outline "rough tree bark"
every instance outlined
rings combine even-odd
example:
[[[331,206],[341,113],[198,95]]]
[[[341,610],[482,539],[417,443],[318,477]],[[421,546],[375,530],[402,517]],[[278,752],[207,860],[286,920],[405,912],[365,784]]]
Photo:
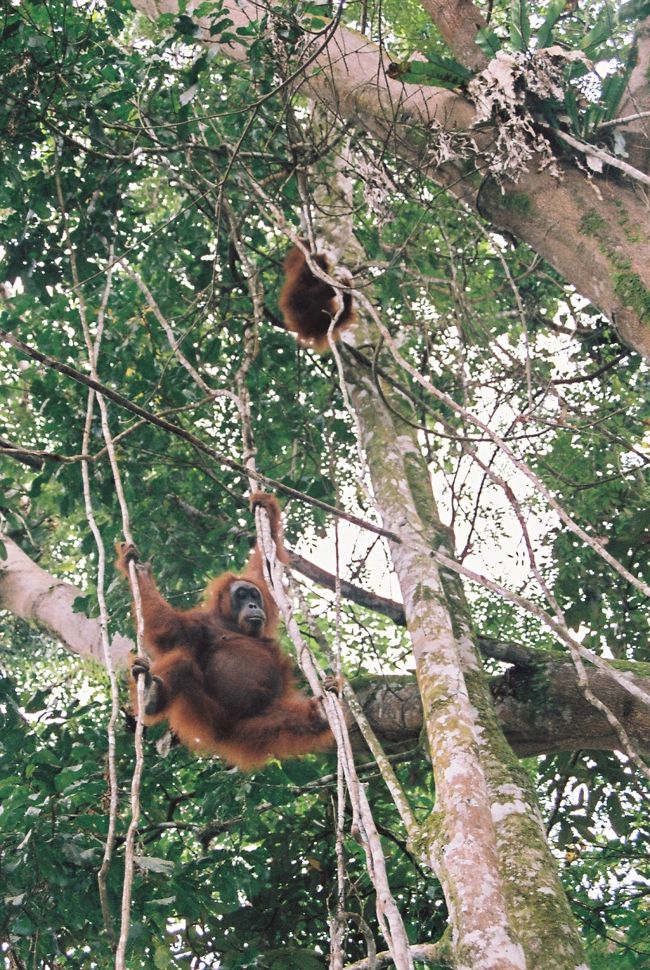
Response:
[[[650,357],[650,221],[647,189],[619,173],[594,174],[575,164],[566,146],[559,147],[561,180],[531,164],[530,171],[515,184],[498,185],[486,173],[489,167],[484,161],[478,168],[459,158],[441,165],[436,162],[435,141],[440,128],[447,132],[468,131],[476,115],[470,101],[450,91],[404,83],[386,76],[386,55],[363,35],[339,25],[326,42],[318,38],[319,47],[305,52],[305,59],[313,57],[296,83],[302,93],[323,105],[336,116],[374,136],[398,156],[403,157],[495,225],[530,245],[613,322],[621,339],[644,356]],[[431,0],[424,4],[457,57],[470,67],[483,66],[472,39],[482,20],[469,0]],[[641,24],[639,43],[639,66],[632,76],[625,110],[642,113],[650,109],[647,78],[648,25]],[[251,0],[229,0],[224,5],[236,28],[253,22],[265,10]],[[178,0],[132,0],[134,7],[154,19],[162,13],[178,12]],[[637,122],[635,154],[647,152],[648,140],[647,118]],[[222,55],[242,62],[248,58],[246,46],[231,42],[221,47]],[[208,18],[197,18],[197,37],[208,46],[218,46],[210,36]],[[493,133],[486,128],[472,134],[488,155]],[[197,5],[190,0],[187,14]]]
[[[488,58],[476,43],[476,33],[487,26],[485,19],[470,0],[422,0],[422,5],[438,28],[442,38],[458,61],[472,70],[481,70],[487,66]]]
[[[573,663],[541,656],[537,666],[512,666],[505,675],[491,679],[490,687],[501,729],[514,752],[521,757],[580,750],[620,750],[620,741],[601,712],[588,703],[578,685]],[[375,732],[384,742],[408,746],[416,745],[423,727],[422,706],[417,684],[409,677],[374,678],[360,685],[353,683],[357,696]],[[650,710],[633,697],[612,678],[592,668],[588,670],[589,688],[619,719],[641,754],[650,755]],[[636,684],[647,689],[650,672],[647,665],[640,665],[641,671],[633,677]]]

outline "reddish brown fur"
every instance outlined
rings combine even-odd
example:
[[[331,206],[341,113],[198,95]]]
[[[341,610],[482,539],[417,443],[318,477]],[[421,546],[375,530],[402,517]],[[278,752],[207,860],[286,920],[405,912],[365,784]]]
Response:
[[[226,573],[210,582],[204,605],[183,612],[172,608],[161,596],[148,566],[136,566],[143,610],[145,650],[154,658],[149,668],[156,692],[156,713],[145,715],[147,725],[165,721],[186,746],[198,752],[215,754],[245,770],[260,766],[273,757],[284,758],[328,749],[334,741],[315,698],[307,698],[295,688],[291,662],[274,639],[279,615],[262,574],[262,554],[256,546],[242,575]],[[242,632],[231,613],[229,588],[237,579],[253,583],[262,594],[267,621],[257,637]],[[261,505],[269,512],[271,530],[281,561],[289,561],[283,543],[279,507],[274,496],[257,492],[251,499],[252,506]],[[134,548],[119,544],[116,567],[127,576],[129,559],[138,557]]]
[[[279,304],[288,330],[297,334],[300,342],[322,353],[330,348],[327,333],[333,319],[339,311],[341,297],[331,285],[318,278],[310,268],[303,252],[298,247],[292,247],[285,258],[285,281],[279,297]],[[356,317],[350,292],[343,292],[343,308],[333,332],[333,338],[338,339],[340,333],[354,323]],[[331,267],[326,256],[317,252],[311,259],[326,273],[331,276]]]

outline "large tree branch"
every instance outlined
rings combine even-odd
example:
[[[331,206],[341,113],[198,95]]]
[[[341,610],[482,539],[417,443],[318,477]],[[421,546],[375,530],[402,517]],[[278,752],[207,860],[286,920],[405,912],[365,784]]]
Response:
[[[439,165],[434,149],[438,125],[448,133],[470,129],[476,113],[468,100],[450,91],[404,83],[386,76],[386,62],[380,49],[363,35],[336,24],[329,35],[315,39],[291,83],[294,89],[322,104],[346,122],[353,122],[378,139],[397,155],[407,160],[499,227],[530,245],[614,323],[623,341],[650,358],[648,294],[650,287],[650,233],[639,228],[648,222],[648,201],[640,187],[621,177],[589,175],[568,161],[560,163],[561,181],[532,162],[529,173],[515,184],[498,185],[487,178],[484,182],[458,158]],[[224,5],[236,28],[255,22],[262,9],[250,0],[230,0]],[[460,0],[431,0],[431,13],[451,30],[464,5]],[[178,12],[178,0],[131,0],[136,8],[153,18],[164,12]],[[244,62],[248,56],[245,44],[233,41],[219,48],[226,57]],[[208,46],[219,47],[209,33],[209,20],[197,18],[198,38]],[[495,132],[484,128],[472,133],[487,155]],[[640,58],[648,56],[645,47],[639,42]]]
[[[587,701],[577,682],[572,662],[549,658],[536,669],[512,668],[504,675],[493,679],[492,690],[501,727],[511,747],[521,757],[575,750],[619,750],[620,742],[604,715]],[[422,728],[421,702],[417,686],[411,678],[403,677],[372,680],[357,688],[357,694],[375,731],[383,740],[406,745],[415,743]],[[589,688],[618,718],[640,752],[647,756],[650,752],[650,709],[603,671],[587,668]],[[647,688],[650,675],[647,665],[640,665],[640,672],[631,675],[639,687]]]
[[[10,538],[0,536],[0,540],[5,547],[7,559],[0,561],[0,607],[27,621],[34,621],[71,651],[84,657],[88,657],[102,664],[104,660],[100,637],[99,621],[74,612],[74,601],[84,593],[75,586],[48,573],[33,561]],[[111,652],[115,666],[124,664],[134,644],[127,638],[118,634],[111,640]]]
[[[619,741],[604,716],[587,702],[577,683],[573,664],[558,657],[551,657],[543,651],[480,637],[481,653],[518,666],[492,681],[498,716],[506,737],[518,755],[524,756],[578,749],[616,750]],[[50,574],[35,563],[10,539],[3,537],[8,558],[0,563],[0,608],[28,621],[35,622],[71,651],[103,664],[98,620],[73,612],[75,599],[84,594],[77,587]],[[417,744],[422,728],[422,709],[417,685],[411,677],[372,678],[354,683],[358,696],[375,731],[383,741],[406,745]],[[615,713],[641,751],[650,751],[650,711],[604,671],[589,668],[590,689]],[[125,666],[133,644],[129,638],[116,633],[110,643],[115,666]],[[645,688],[650,678],[650,670],[639,664],[633,680]],[[316,580],[324,571],[310,565],[306,573]],[[402,608],[399,604],[386,600],[393,612]],[[307,562],[293,553],[291,561]]]

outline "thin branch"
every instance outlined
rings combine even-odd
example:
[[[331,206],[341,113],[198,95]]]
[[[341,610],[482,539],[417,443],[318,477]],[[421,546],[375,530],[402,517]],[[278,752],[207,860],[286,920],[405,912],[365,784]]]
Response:
[[[341,593],[344,598],[348,599],[369,610],[385,615],[397,625],[402,626],[406,625],[403,606],[396,601],[381,596],[341,579]],[[289,551],[290,564],[292,568],[319,585],[332,591],[335,590],[336,580],[334,575],[297,553]]]
[[[42,469],[45,458],[61,461],[65,461],[70,460],[48,452],[29,449],[16,445],[3,438],[0,438],[0,453],[12,457],[26,465],[38,470]]]
[[[517,470],[532,482],[536,490],[570,530],[603,559],[628,582],[647,596],[650,596],[650,585],[639,579],[631,573],[607,551],[602,542],[589,535],[564,509],[544,484],[525,462],[521,461],[502,437],[495,432],[479,417],[456,402],[453,397],[438,388],[405,359],[399,350],[391,334],[370,302],[361,294],[357,297],[362,301],[385,341],[396,363],[429,393],[463,418],[482,430],[499,448]]]
[[[234,460],[206,444],[188,431],[135,404],[127,398],[98,381],[26,344],[7,331],[0,329],[0,338],[21,352],[81,384],[93,388],[108,399],[152,424],[191,444],[195,448],[231,470],[243,475],[250,474],[245,465]],[[397,543],[401,542],[400,538],[391,532],[350,513],[345,512],[256,471],[251,475],[256,481],[271,489],[316,507],[327,513],[344,519],[352,524]]]
[[[144,680],[141,676],[137,682],[138,709],[135,736],[136,762],[131,781],[131,815],[126,838],[122,895],[120,932],[115,955],[115,970],[126,970],[126,951],[130,926],[130,916],[135,859],[135,842],[140,814],[140,786],[144,766],[143,721],[144,693]],[[78,310],[87,350],[90,369],[94,381],[98,382],[97,361],[104,324],[106,307],[109,298],[113,264],[111,248],[106,273],[106,282],[97,322],[97,333],[94,343],[91,334],[83,289],[80,283],[75,249],[70,232],[58,165],[58,156],[55,156],[55,177],[58,200],[63,220],[64,234],[68,250],[74,290],[78,303]],[[97,394],[103,436],[108,453],[116,492],[121,510],[124,535],[127,541],[132,541],[128,509],[124,493],[120,471],[110,430],[106,401],[102,394]],[[129,561],[129,572],[136,622],[136,640],[138,656],[143,656],[144,624],[135,561]],[[112,847],[107,846],[101,872],[105,881]],[[89,399],[87,421],[87,432],[89,436],[93,402]],[[116,698],[117,684],[112,685],[113,707],[120,701]],[[88,489],[88,503],[91,496]],[[88,466],[85,462],[83,466],[87,470]]]
[[[603,129],[615,126],[622,125],[646,118],[650,118],[650,111],[641,111],[639,112],[604,122],[599,125],[599,129]]]
[[[650,176],[626,162],[595,146],[576,138],[565,131],[546,125],[541,126],[550,132],[556,137],[587,156],[595,158],[611,167],[616,168],[632,179],[640,182],[645,185],[650,186]]]
[[[107,880],[114,852],[119,802],[119,791],[116,761],[116,728],[120,709],[118,684],[110,648],[108,625],[108,613],[105,596],[105,579],[106,557],[104,543],[94,513],[90,481],[90,461],[83,457],[81,466],[84,500],[87,520],[96,544],[98,561],[97,568],[97,595],[99,614],[100,637],[105,666],[109,676],[111,700],[111,712],[107,728],[108,750],[109,806],[108,828],[101,866],[97,875],[101,909],[107,934],[114,953],[117,947],[108,897]],[[106,284],[99,311],[96,337],[93,344],[88,334],[90,360],[94,368],[104,328],[105,312],[111,287],[112,275],[110,269],[106,275]],[[89,388],[82,448],[83,455],[88,455],[96,392]],[[82,324],[86,333],[85,314],[82,314]]]

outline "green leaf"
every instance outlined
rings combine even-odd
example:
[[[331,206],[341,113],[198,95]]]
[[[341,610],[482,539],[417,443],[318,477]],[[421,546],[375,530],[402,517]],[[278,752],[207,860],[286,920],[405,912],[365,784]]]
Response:
[[[627,71],[625,74],[611,75],[607,77],[603,83],[601,98],[604,108],[604,120],[610,120],[615,117],[622,98],[625,92],[629,78],[629,74]]]
[[[582,135],[581,125],[576,96],[572,88],[567,88],[565,94],[565,105],[574,133],[580,136]]]
[[[216,37],[219,35],[224,33],[228,28],[233,26],[233,22],[230,18],[226,17],[212,23],[211,23],[209,31],[211,37]]]
[[[551,46],[553,39],[552,32],[553,28],[560,16],[564,12],[566,5],[566,0],[553,0],[549,7],[546,17],[537,34],[536,41],[536,47],[539,49]]]
[[[530,23],[527,0],[512,0],[510,11],[510,18],[509,25],[511,42],[514,50],[524,52],[529,49],[530,37]]]
[[[618,19],[620,23],[626,23],[630,21],[639,21],[644,19],[650,15],[650,0],[630,0],[630,2],[623,4],[618,12]]]
[[[106,136],[104,128],[99,117],[94,110],[88,109],[87,114],[90,134],[93,139],[101,144],[107,144],[108,140]]]
[[[176,13],[163,13],[157,18],[156,23],[159,28],[164,31],[169,29],[173,27],[176,21]]]
[[[427,57],[427,63],[435,68],[440,72],[440,76],[455,80],[459,82],[468,81],[473,76],[472,72],[457,61],[452,58],[441,57],[430,53]]]
[[[488,57],[493,58],[502,46],[501,39],[488,27],[486,27],[476,32],[476,42],[480,48]]]
[[[203,0],[194,10],[192,15],[196,18],[201,18],[205,16],[214,16],[219,14],[223,8],[223,4],[222,0]]]
[[[80,840],[76,838],[74,840],[70,839],[65,841],[62,847],[62,852],[65,858],[74,865],[83,868],[94,867],[101,854],[99,847],[94,846],[90,847],[82,847]]]
[[[599,104],[590,104],[584,112],[582,119],[582,131],[584,137],[589,137],[604,119],[604,108]]]
[[[106,12],[107,23],[111,32],[114,36],[120,34],[124,27],[124,22],[117,12],[109,8]]]
[[[411,61],[400,65],[400,77],[403,81],[408,83],[429,84],[444,87],[450,89],[457,89],[462,83],[471,78],[472,73],[452,59],[443,58],[432,55],[428,61]]]
[[[197,26],[193,19],[184,14],[183,14],[174,22],[175,31],[180,35],[186,37],[194,37],[197,31]]]
[[[611,37],[613,28],[615,23],[611,17],[603,14],[596,24],[580,42],[579,47],[588,57],[594,57],[605,42]]]
[[[10,931],[18,936],[27,936],[34,932],[35,926],[31,919],[26,915],[22,915],[15,920],[9,922]]]
[[[78,595],[73,602],[72,611],[76,614],[81,614],[87,617],[91,615],[93,607],[93,601],[91,597],[87,595]]]

